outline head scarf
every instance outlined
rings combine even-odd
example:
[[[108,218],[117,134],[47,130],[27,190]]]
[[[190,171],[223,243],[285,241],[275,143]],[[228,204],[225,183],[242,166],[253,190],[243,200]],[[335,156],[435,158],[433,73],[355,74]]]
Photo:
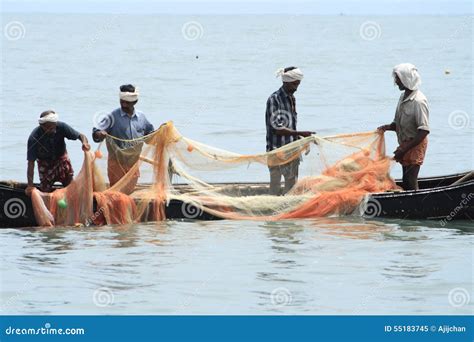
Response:
[[[58,122],[58,114],[54,112],[50,112],[50,113],[44,116],[39,118],[38,122],[40,123],[38,124],[43,124],[49,122],[55,123]]]
[[[134,102],[138,100],[139,93],[137,88],[135,88],[135,92],[120,92],[119,95],[120,99],[129,102]]]
[[[279,68],[276,73],[276,77],[277,77],[281,76],[283,82],[293,82],[299,80],[301,81],[303,79],[303,75],[302,71],[298,68],[293,69],[286,72],[284,71],[285,69],[283,68]]]
[[[421,79],[417,69],[413,64],[407,63],[404,63],[397,65],[393,68],[393,72],[392,74],[395,79],[396,74],[400,79],[403,85],[410,90],[414,90],[418,89],[418,88],[421,83]]]

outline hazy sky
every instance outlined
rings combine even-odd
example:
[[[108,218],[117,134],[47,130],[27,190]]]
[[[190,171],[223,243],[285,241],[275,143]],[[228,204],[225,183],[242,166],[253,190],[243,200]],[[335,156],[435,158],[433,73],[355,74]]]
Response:
[[[306,1],[279,1],[263,0],[257,1],[245,0],[241,1],[221,0],[208,1],[188,0],[169,1],[159,0],[54,0],[0,0],[2,5],[2,13],[9,12],[36,12],[59,13],[155,13],[178,14],[262,14],[275,13],[282,14],[286,13],[293,14],[320,14],[324,15],[331,14],[362,15],[411,15],[424,14],[437,15],[473,14],[473,0],[360,0],[348,0],[334,1],[328,0]]]

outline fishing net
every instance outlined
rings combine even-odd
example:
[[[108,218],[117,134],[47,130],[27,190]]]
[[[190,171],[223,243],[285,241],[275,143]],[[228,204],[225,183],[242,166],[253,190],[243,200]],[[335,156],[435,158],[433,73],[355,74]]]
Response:
[[[251,155],[238,154],[209,146],[182,136],[171,122],[167,122],[149,136],[134,140],[123,140],[107,136],[104,149],[102,143],[95,153],[85,151],[82,169],[70,185],[50,193],[33,192],[32,197],[35,215],[39,225],[109,224],[166,220],[167,205],[173,204],[182,211],[176,217],[196,218],[204,214],[217,218],[230,219],[274,220],[346,215],[354,213],[366,194],[398,189],[389,173],[391,161],[385,154],[384,134],[373,132],[321,137],[315,135],[297,140],[271,152]],[[292,166],[298,173],[297,181],[289,191],[276,195],[270,194],[269,180],[269,168],[282,170]],[[115,178],[112,185],[106,183],[105,178]]]

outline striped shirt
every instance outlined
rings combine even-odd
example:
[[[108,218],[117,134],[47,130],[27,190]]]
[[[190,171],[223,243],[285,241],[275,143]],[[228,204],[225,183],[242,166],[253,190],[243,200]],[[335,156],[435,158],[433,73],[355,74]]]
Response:
[[[273,150],[297,140],[297,137],[290,135],[287,136],[277,135],[275,130],[282,128],[296,130],[297,122],[296,102],[294,96],[289,94],[282,87],[275,92],[268,98],[266,106],[266,148],[267,152]]]

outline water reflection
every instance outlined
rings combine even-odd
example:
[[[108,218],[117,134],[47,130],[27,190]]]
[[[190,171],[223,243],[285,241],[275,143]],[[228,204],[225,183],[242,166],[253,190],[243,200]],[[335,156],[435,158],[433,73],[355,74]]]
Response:
[[[450,271],[454,264],[461,269],[471,266],[472,260],[469,250],[473,243],[465,236],[470,230],[430,227],[429,222],[372,220],[350,217],[276,222],[241,222],[229,221],[207,222],[165,222],[145,224],[39,230],[5,230],[0,233],[2,256],[1,274],[4,278],[1,296],[18,298],[9,311],[16,313],[97,313],[101,314],[138,313],[196,313],[201,314],[224,313],[304,314],[317,313],[370,313],[391,307],[392,313],[409,312],[435,312],[433,308],[419,308],[420,299],[435,301],[442,293],[444,299],[451,288],[469,286],[468,273]],[[93,294],[100,288],[110,289],[114,297],[114,305],[99,309],[92,301]],[[22,289],[29,278],[35,281],[16,297],[16,289]],[[425,288],[428,281],[434,285],[429,289]]]
[[[332,236],[336,236],[346,238],[366,240],[364,239],[378,239],[383,233],[391,231],[393,227],[385,225],[379,222],[371,222],[359,217],[348,217],[344,218],[338,217],[340,218],[323,218],[316,220],[311,220],[311,226],[315,228],[319,231]]]

